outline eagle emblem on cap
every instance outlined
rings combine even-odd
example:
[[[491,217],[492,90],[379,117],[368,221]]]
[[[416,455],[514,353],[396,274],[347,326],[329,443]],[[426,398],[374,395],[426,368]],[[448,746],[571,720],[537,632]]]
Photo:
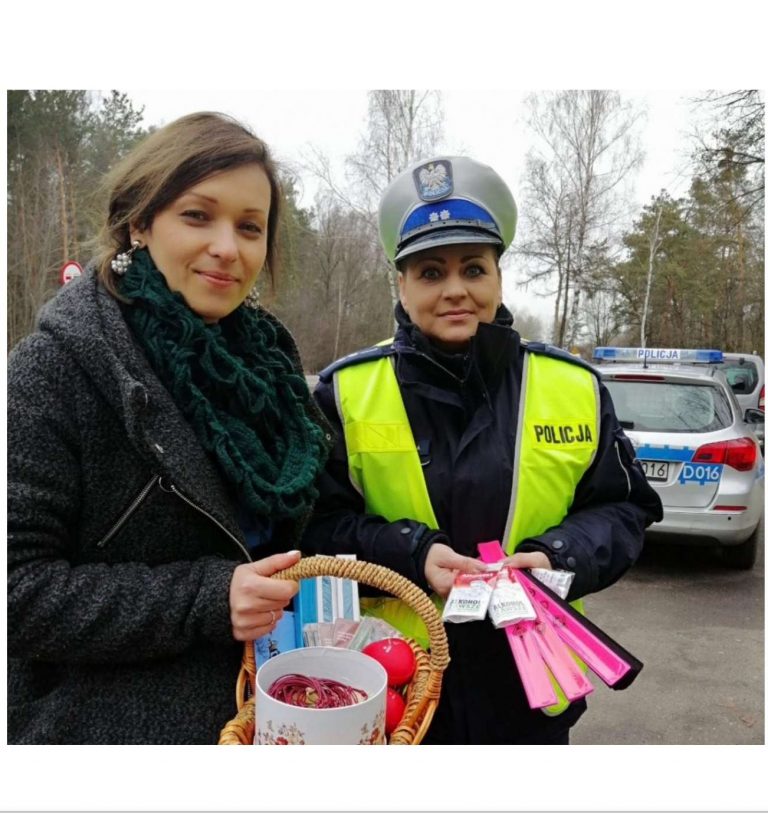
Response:
[[[418,194],[421,199],[428,202],[440,199],[450,194],[453,190],[452,166],[449,160],[431,161],[417,168],[413,173],[415,183]]]

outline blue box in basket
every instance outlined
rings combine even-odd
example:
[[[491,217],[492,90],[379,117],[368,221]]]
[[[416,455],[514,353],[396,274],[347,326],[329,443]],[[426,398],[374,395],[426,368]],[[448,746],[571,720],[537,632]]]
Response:
[[[295,614],[291,611],[284,611],[283,615],[271,633],[265,635],[254,641],[254,647],[256,666],[260,667],[270,659],[282,653],[287,652],[301,646],[301,638],[297,644]]]

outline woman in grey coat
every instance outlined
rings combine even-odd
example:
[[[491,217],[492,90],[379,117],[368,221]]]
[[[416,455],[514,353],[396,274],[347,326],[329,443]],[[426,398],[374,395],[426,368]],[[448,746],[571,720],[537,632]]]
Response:
[[[235,713],[235,684],[244,642],[271,631],[298,585],[268,578],[298,560],[297,543],[316,496],[313,480],[325,461],[330,436],[310,398],[293,340],[285,328],[260,306],[252,290],[262,269],[272,276],[276,269],[280,193],[275,169],[265,145],[242,125],[217,113],[187,115],[149,136],[110,174],[109,208],[94,269],[67,286],[42,310],[37,331],[18,344],[8,360],[8,740],[12,743],[216,743],[220,730]]]

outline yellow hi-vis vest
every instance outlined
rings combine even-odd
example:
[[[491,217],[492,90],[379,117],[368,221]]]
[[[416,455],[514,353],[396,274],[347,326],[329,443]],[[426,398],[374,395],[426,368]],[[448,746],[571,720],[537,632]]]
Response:
[[[504,550],[511,555],[521,540],[539,535],[562,521],[571,505],[577,484],[593,461],[597,449],[600,410],[597,379],[586,367],[526,347],[524,358],[511,496],[503,543]],[[366,513],[381,515],[391,522],[408,518],[438,529],[418,453],[390,357],[352,363],[334,371],[334,386],[337,408],[344,427],[350,481],[365,500]],[[365,614],[381,617],[426,648],[429,636],[420,617],[398,599],[382,597],[360,601]],[[551,679],[559,702],[543,711],[559,715],[569,704],[557,683]],[[580,600],[572,604],[583,612]]]

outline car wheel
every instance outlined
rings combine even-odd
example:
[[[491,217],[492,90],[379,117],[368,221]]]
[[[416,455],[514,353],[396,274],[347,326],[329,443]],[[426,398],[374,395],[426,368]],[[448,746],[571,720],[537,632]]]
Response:
[[[733,546],[723,546],[721,549],[722,558],[725,564],[732,568],[741,569],[751,569],[756,562],[758,534],[759,525],[743,543]]]

